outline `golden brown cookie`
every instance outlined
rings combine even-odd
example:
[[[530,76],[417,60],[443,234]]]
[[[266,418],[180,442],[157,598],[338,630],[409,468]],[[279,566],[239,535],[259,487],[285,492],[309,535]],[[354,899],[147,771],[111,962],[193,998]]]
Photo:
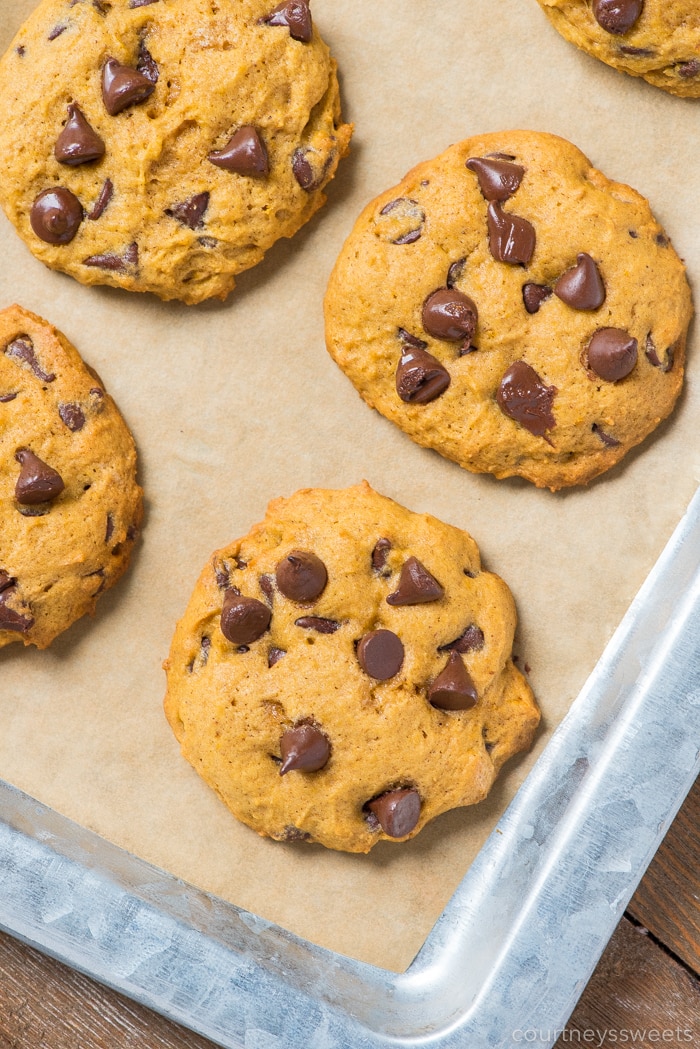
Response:
[[[239,819],[262,835],[277,839],[315,841],[334,849],[367,853],[378,840],[412,838],[427,822],[448,809],[476,803],[485,797],[504,761],[530,744],[540,717],[531,690],[510,658],[516,618],[512,594],[500,578],[481,569],[477,547],[469,535],[428,515],[412,513],[363,484],[344,490],[305,490],[271,503],[265,518],[247,536],[216,552],[200,576],[185,614],[177,626],[166,667],[168,686],[164,710],[185,756]]]
[[[563,37],[583,50],[618,70],[640,77],[674,95],[695,98],[700,97],[700,8],[696,0],[538,0],[549,19]]]
[[[83,614],[93,611],[98,595],[114,584],[126,569],[142,518],[142,492],[136,481],[136,455],[133,440],[119,412],[97,376],[82,360],[68,340],[47,322],[16,305],[0,311],[0,647],[19,640],[42,649]]]
[[[0,62],[0,202],[30,250],[49,267],[64,271],[84,284],[108,284],[195,304],[211,297],[226,298],[238,273],[256,264],[279,237],[291,237],[326,201],[323,191],[348,147],[352,127],[341,122],[336,65],[314,26],[306,0],[216,0],[42,0]]]
[[[327,348],[365,400],[416,440],[475,472],[521,476],[550,489],[585,483],[614,465],[670,413],[682,386],[686,335],[692,309],[684,267],[643,197],[627,186],[609,180],[572,144],[551,134],[507,130],[466,140],[410,171],[399,185],[385,192],[366,207],[344,245],[329,282],[325,303]]]

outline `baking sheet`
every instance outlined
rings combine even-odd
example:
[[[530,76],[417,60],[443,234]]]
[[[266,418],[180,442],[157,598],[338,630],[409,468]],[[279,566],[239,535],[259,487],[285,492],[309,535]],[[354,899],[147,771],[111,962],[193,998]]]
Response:
[[[278,244],[259,267],[242,276],[228,303],[190,308],[108,289],[87,289],[35,262],[3,218],[1,223],[0,306],[16,300],[59,326],[100,374],[123,411],[138,444],[148,507],[143,541],[128,577],[101,600],[94,620],[76,625],[44,654],[12,646],[2,651],[0,776],[129,851],[316,943],[386,968],[401,970],[409,963],[522,778],[573,700],[689,500],[698,479],[697,382],[691,330],[687,387],[674,417],[619,467],[584,490],[552,495],[520,482],[473,476],[412,442],[362,403],[324,351],[321,300],[335,256],[363,204],[416,163],[469,134],[509,127],[530,127],[563,135],[577,144],[609,177],[628,182],[647,196],[693,276],[700,271],[695,214],[700,182],[692,147],[697,131],[697,107],[610,70],[567,45],[549,26],[534,0],[473,0],[468,6],[447,0],[429,12],[415,0],[399,5],[358,0],[351,13],[329,0],[314,0],[314,18],[340,64],[346,117],[357,125],[352,152],[329,191],[329,204],[292,242]],[[165,680],[160,665],[200,569],[210,554],[261,518],[267,499],[307,486],[343,487],[364,478],[383,493],[467,529],[479,543],[486,566],[504,576],[514,592],[521,620],[516,648],[542,706],[545,722],[532,756],[511,763],[487,802],[475,809],[447,814],[407,845],[380,844],[368,857],[342,856],[311,846],[269,843],[237,823],[180,757],[160,709]],[[34,3],[24,0],[2,0],[0,46],[4,47]]]

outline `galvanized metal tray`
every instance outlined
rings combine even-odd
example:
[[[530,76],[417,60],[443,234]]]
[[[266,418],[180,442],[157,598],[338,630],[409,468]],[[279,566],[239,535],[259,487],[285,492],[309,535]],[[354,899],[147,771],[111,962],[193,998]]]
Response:
[[[698,492],[583,689],[406,972],[394,974],[321,949],[256,916],[202,892],[128,854],[7,785],[0,783],[0,927],[229,1049],[387,1049],[391,1047],[503,1047],[534,1039],[541,1045],[552,1045],[568,1018],[640,878],[700,769],[700,614],[700,496]]]

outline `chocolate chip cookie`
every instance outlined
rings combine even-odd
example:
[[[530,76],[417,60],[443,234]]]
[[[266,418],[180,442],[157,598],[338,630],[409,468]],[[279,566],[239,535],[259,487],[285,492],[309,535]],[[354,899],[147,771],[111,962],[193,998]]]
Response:
[[[167,662],[166,715],[186,757],[241,821],[273,839],[314,841],[333,849],[367,853],[378,841],[410,838],[439,813],[484,799],[504,761],[531,743],[540,716],[530,688],[510,657],[516,619],[513,599],[503,580],[481,569],[477,547],[469,535],[428,515],[412,513],[363,484],[346,490],[305,490],[271,503],[264,521],[210,559],[176,630]]]
[[[226,298],[238,273],[255,265],[279,237],[291,237],[325,202],[324,190],[348,146],[352,128],[341,120],[336,65],[317,32],[306,0],[216,0],[42,0],[0,62],[0,202],[30,250],[49,267],[63,271],[85,284],[108,284],[193,304],[212,297]]]
[[[618,70],[643,78],[652,84],[675,95],[695,98],[700,97],[700,8],[695,0],[538,0],[549,19],[563,37],[583,50]]]
[[[627,186],[608,180],[572,143],[545,133],[511,131],[483,135],[458,143],[433,160],[422,163],[366,207],[344,245],[329,282],[325,303],[327,347],[365,400],[416,440],[475,472],[520,476],[549,489],[586,483],[611,467],[670,414],[682,386],[686,335],[692,309],[684,267],[643,197]]]
[[[70,342],[46,321],[16,305],[0,311],[0,647],[17,641],[43,648],[81,616],[94,610],[97,597],[116,582],[126,569],[142,518],[142,492],[136,481],[136,454],[131,434],[98,376],[86,366]]]

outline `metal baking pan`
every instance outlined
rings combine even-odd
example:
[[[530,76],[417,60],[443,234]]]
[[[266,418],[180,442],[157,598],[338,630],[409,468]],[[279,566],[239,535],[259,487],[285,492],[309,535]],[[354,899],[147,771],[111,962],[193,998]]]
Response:
[[[564,1026],[638,882],[700,769],[700,570],[700,496],[698,492],[583,689],[461,883],[412,964],[399,975],[321,949],[252,914],[189,886],[97,837],[7,784],[0,784],[0,927],[229,1049],[387,1049],[391,1047],[506,1047],[536,1036],[539,1045],[552,1045]]]

